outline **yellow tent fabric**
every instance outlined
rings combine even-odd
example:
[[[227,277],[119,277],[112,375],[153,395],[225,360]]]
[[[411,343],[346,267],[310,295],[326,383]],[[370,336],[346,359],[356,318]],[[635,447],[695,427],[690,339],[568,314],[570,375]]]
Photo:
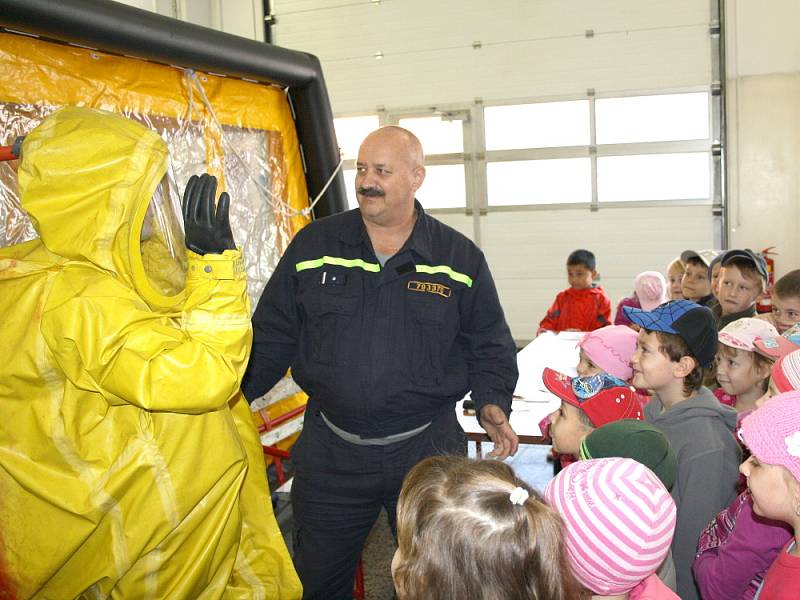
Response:
[[[14,130],[29,118],[37,119],[49,113],[54,106],[78,105],[104,109],[132,116],[152,124],[174,122],[174,127],[190,123],[202,125],[207,170],[220,179],[220,191],[228,190],[236,202],[238,189],[225,176],[227,163],[237,161],[223,151],[218,130],[195,90],[193,103],[189,100],[186,73],[179,68],[85,48],[61,44],[3,31],[0,35],[0,119],[7,118],[6,129],[18,136],[28,130]],[[200,72],[196,73],[222,126],[268,132],[268,184],[272,195],[298,211],[309,206],[303,165],[291,109],[283,88]],[[266,243],[275,243],[275,257],[279,256],[293,235],[310,221],[310,216],[279,211],[273,214],[278,231],[266,238]],[[270,406],[266,411],[273,417],[306,403],[307,395],[300,393]],[[277,445],[284,450],[290,448],[299,435],[295,434]],[[249,255],[250,270],[263,259]],[[266,456],[264,461],[269,465],[273,458]],[[259,275],[266,275],[262,264]],[[0,170],[0,188],[3,183]]]
[[[298,598],[302,590],[272,514],[257,435],[238,387],[247,361],[251,337],[246,281],[239,251],[201,257],[189,252],[185,292],[165,297],[148,282],[142,264],[139,236],[147,205],[166,168],[167,149],[157,134],[126,118],[87,108],[64,108],[47,118],[25,141],[18,179],[22,204],[36,224],[40,239],[0,250],[0,340],[13,351],[0,367],[0,522],[7,564],[19,598]]]
[[[186,75],[180,68],[83,48],[60,44],[3,31],[0,35],[0,102],[16,105],[15,115],[41,112],[39,106],[49,107],[71,105],[89,106],[158,122],[163,118],[180,124],[189,117],[204,125],[207,170],[220,179],[220,191],[235,192],[225,179],[225,163],[230,159],[224,155],[216,128],[202,102],[196,96],[190,114]],[[282,88],[206,73],[197,73],[221,125],[279,133],[269,138],[269,180],[272,193],[295,209],[305,209],[309,203],[302,160],[291,107]],[[311,220],[309,216],[276,214],[278,226],[288,239]],[[15,123],[5,123],[8,129]]]

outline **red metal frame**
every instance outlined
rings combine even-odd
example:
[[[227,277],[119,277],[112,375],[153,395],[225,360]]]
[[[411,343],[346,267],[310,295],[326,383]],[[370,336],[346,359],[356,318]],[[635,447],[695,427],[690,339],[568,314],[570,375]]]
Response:
[[[279,485],[283,485],[286,481],[285,473],[282,464],[282,459],[288,459],[290,455],[288,451],[282,450],[274,446],[262,446],[262,450],[264,454],[272,457],[276,472],[276,475]]]
[[[278,425],[295,417],[301,414],[305,411],[305,405],[301,405],[283,414],[279,415],[273,419],[269,417],[266,409],[262,409],[258,412],[262,418],[263,422],[258,428],[259,433],[262,433],[271,429]]]

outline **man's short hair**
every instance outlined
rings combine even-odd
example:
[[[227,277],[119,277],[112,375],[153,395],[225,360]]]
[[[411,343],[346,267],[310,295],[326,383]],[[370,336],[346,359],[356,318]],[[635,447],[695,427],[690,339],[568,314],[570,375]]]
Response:
[[[759,293],[763,292],[765,283],[763,278],[752,261],[744,258],[733,258],[726,262],[722,268],[733,266],[737,267],[744,278],[750,281],[756,282],[759,287]]]
[[[702,385],[704,377],[704,370],[696,356],[695,357],[685,340],[679,335],[659,331],[655,331],[658,340],[660,345],[659,350],[668,358],[673,362],[678,362],[685,356],[691,357],[695,362],[695,368],[684,378],[683,385],[683,392],[688,396],[699,389]],[[645,329],[648,334],[652,332]]]
[[[781,298],[800,298],[800,269],[796,269],[786,274],[775,282],[773,291],[775,295]]]
[[[593,271],[596,269],[596,261],[595,256],[591,251],[584,249],[577,249],[570,253],[567,260],[567,265],[570,266],[584,265],[588,270]]]

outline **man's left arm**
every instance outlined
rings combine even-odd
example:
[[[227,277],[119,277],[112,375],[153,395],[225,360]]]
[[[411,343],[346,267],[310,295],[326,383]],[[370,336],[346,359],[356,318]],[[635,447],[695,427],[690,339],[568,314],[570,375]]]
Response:
[[[510,414],[512,397],[518,376],[515,345],[503,313],[492,277],[482,252],[479,265],[471,288],[462,296],[460,337],[466,346],[471,394],[480,423],[494,443],[496,448],[488,455],[502,459],[517,452],[518,438],[507,420]]]

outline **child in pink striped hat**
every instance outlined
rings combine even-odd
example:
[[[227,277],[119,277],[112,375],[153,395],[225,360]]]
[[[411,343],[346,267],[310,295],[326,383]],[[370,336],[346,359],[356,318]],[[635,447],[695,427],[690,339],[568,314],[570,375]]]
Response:
[[[655,574],[670,549],[676,522],[676,506],[670,494],[655,474],[639,462],[628,458],[603,458],[575,463],[562,471],[546,486],[545,497],[565,521],[567,554],[574,574],[580,583],[592,593],[594,598],[614,597],[619,599],[680,600]]]
[[[773,368],[772,373],[771,386],[775,392],[781,393],[800,389],[800,350],[794,350],[779,359]]]
[[[757,596],[758,600],[797,600],[800,596],[800,504],[800,391],[793,391],[778,395],[743,420],[741,437],[750,449],[752,455],[739,469],[747,478],[749,488],[752,494],[754,512],[761,517],[782,521],[790,525],[793,531],[793,536],[777,556],[767,572]]]

